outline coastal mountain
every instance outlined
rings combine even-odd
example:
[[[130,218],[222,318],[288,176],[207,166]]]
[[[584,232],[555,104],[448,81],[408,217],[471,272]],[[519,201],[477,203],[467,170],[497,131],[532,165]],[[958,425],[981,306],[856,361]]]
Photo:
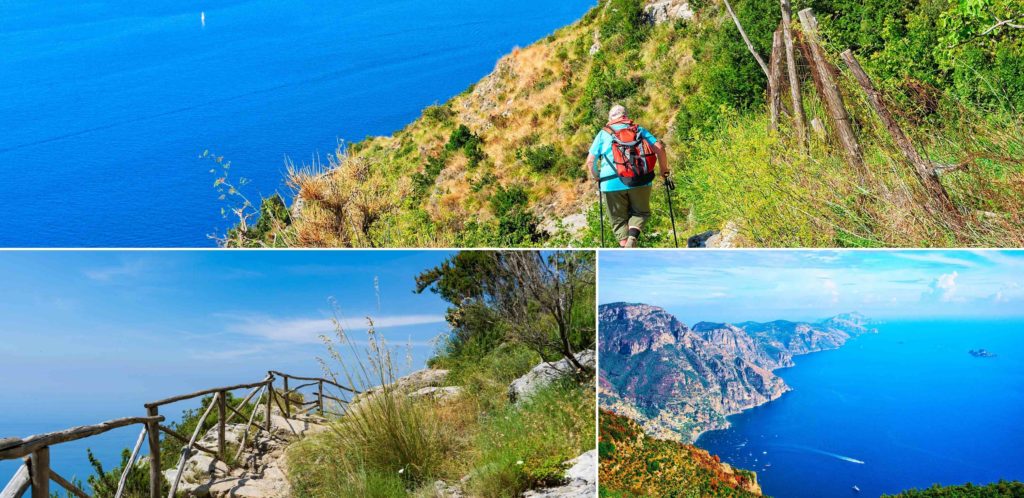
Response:
[[[746,322],[735,324],[700,322],[689,328],[664,309],[644,304],[613,303],[600,306],[600,395],[603,408],[634,419],[652,436],[684,442],[694,442],[704,431],[728,427],[727,416],[776,399],[790,389],[772,370],[794,365],[794,356],[841,347],[850,338],[872,331],[867,320],[859,314],[840,315],[815,323],[776,321],[764,323]]]

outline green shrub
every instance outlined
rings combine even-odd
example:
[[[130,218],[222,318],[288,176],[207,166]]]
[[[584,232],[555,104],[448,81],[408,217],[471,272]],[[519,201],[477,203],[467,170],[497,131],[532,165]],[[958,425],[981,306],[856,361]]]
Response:
[[[550,144],[545,144],[537,146],[519,148],[516,152],[516,157],[527,165],[533,171],[540,174],[555,174],[563,178],[581,178],[585,176],[581,168],[568,156],[555,146]]]
[[[528,210],[529,199],[526,189],[518,184],[507,188],[500,185],[490,200],[491,209],[498,220],[499,236],[501,241],[513,245],[535,243],[539,241],[542,236],[538,231],[539,219]]]

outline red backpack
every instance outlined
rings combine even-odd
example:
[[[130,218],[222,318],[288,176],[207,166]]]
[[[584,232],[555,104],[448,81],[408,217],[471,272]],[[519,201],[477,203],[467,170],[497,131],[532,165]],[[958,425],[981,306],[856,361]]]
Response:
[[[653,181],[656,175],[655,170],[657,159],[652,146],[648,140],[640,133],[638,125],[629,120],[611,123],[602,129],[612,137],[612,156],[614,168],[619,179],[629,188],[647,185]],[[616,131],[612,128],[612,124],[626,124],[626,126]]]

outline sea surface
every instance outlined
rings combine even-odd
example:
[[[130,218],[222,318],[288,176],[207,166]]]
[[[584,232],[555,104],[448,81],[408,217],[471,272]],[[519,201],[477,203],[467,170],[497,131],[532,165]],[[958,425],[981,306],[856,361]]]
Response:
[[[705,433],[696,443],[734,466],[756,471],[765,494],[779,498],[875,496],[933,484],[989,483],[1003,479],[1024,480],[1024,344],[1024,322],[970,322],[890,323],[879,326],[881,333],[853,339],[840,349],[797,357],[795,367],[777,371],[794,390],[777,400],[731,417],[732,428]],[[975,358],[967,352],[981,347],[998,355],[992,358]]]
[[[212,162],[199,158],[205,150],[231,161],[231,177],[251,180],[242,190],[251,199],[287,191],[283,181],[286,156],[299,164],[334,152],[340,140],[357,141],[369,135],[389,134],[416,118],[424,107],[449,99],[491,71],[500,56],[537,40],[582,16],[595,0],[518,0],[456,1],[389,0],[354,2],[259,0],[154,0],[150,1],[0,0],[0,196],[4,206],[0,221],[0,246],[115,246],[119,247],[212,246],[211,234],[223,233],[230,224],[221,215],[222,202],[213,188]]]

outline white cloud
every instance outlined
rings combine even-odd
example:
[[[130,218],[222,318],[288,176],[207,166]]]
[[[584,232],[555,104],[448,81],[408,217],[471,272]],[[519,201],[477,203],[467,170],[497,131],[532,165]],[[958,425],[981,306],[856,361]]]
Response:
[[[124,261],[120,265],[84,270],[83,272],[86,277],[95,281],[107,282],[112,280],[117,277],[137,277],[144,271],[144,265],[141,260]]]
[[[921,253],[909,252],[897,252],[893,255],[901,259],[927,263],[933,263],[938,264],[959,266],[967,268],[975,268],[979,266],[976,262],[950,256],[936,252],[925,252]]]
[[[941,293],[941,300],[948,302],[954,299],[957,288],[956,278],[960,275],[955,271],[951,273],[941,275],[933,282],[932,286],[933,292]]]
[[[324,318],[277,318],[262,316],[246,316],[228,315],[234,322],[227,324],[227,330],[231,332],[259,337],[272,341],[299,343],[319,343],[321,335],[331,335],[334,331],[334,325],[330,319]],[[372,318],[376,330],[407,326],[445,323],[444,315],[412,314],[408,315],[376,316]],[[352,335],[366,330],[370,324],[365,320],[354,320],[344,319],[341,323],[347,334]]]

